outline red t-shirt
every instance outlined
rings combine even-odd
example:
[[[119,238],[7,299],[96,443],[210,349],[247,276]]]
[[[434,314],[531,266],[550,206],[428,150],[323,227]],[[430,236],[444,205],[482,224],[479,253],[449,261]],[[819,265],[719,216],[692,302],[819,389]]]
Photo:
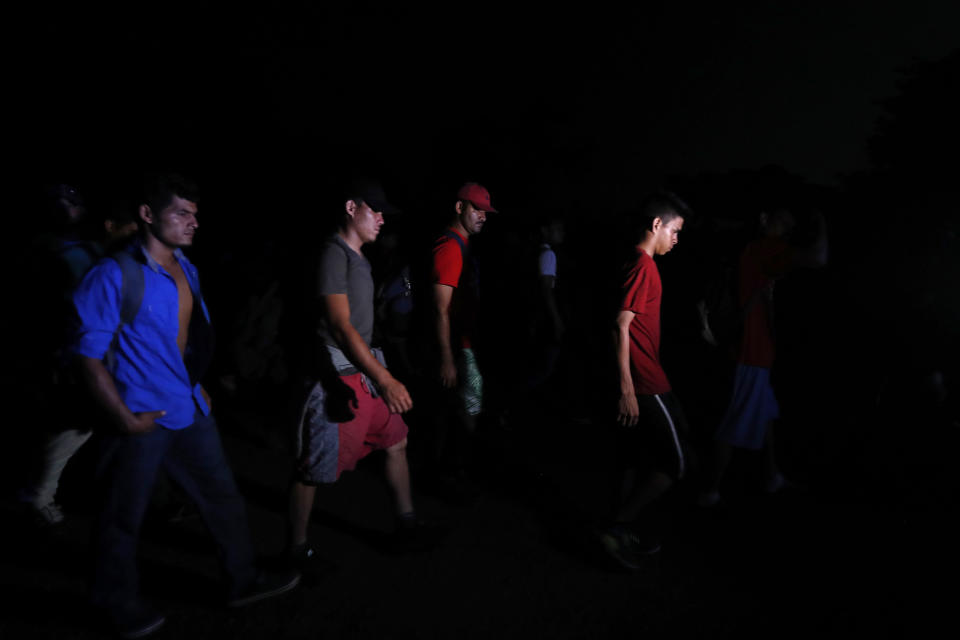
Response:
[[[754,241],[745,248],[740,258],[739,293],[741,306],[747,309],[744,321],[741,345],[738,361],[746,365],[769,368],[773,365],[775,354],[772,293],[774,280],[784,275],[790,268],[793,262],[792,248],[782,238],[766,237]]]
[[[672,389],[659,361],[660,335],[660,312],[662,289],[659,272],[653,258],[641,250],[635,263],[628,270],[623,289],[621,309],[633,312],[635,316],[629,327],[631,373],[635,390],[638,395],[650,395],[668,392]]]
[[[444,235],[437,240],[433,248],[433,258],[432,277],[434,283],[450,286],[455,289],[451,302],[450,313],[452,347],[470,348],[475,327],[478,302],[478,295],[475,284],[476,273],[465,273],[464,259],[460,246],[454,238]],[[447,230],[455,233],[462,239],[464,246],[468,247],[468,239],[453,228]],[[467,278],[471,282],[461,282]]]

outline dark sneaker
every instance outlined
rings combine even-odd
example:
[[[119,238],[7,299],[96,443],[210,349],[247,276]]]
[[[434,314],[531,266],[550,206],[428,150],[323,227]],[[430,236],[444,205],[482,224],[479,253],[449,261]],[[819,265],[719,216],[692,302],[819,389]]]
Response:
[[[704,491],[697,495],[696,504],[697,506],[705,509],[711,509],[720,507],[722,503],[722,499],[718,491]]]
[[[767,495],[774,495],[783,492],[802,490],[802,486],[786,478],[782,474],[778,473],[771,478],[767,479],[764,485],[764,490]]]
[[[429,551],[437,547],[445,533],[445,529],[439,525],[421,520],[416,520],[409,522],[400,522],[389,540],[389,550],[398,553]]]
[[[293,589],[299,584],[301,576],[299,571],[294,569],[288,569],[283,571],[273,572],[260,572],[252,585],[227,601],[227,606],[234,608],[248,605],[283,594]]]
[[[287,548],[282,555],[282,563],[285,568],[302,571],[308,566],[314,563],[318,557],[316,551],[311,545],[305,543],[303,544]]]
[[[635,532],[621,525],[615,525],[598,532],[598,536],[603,547],[607,553],[623,567],[633,570],[642,569],[647,558],[660,550],[660,542],[653,540],[645,540]]]
[[[158,631],[165,622],[165,617],[150,608],[138,603],[126,606],[110,611],[108,615],[111,624],[116,634],[125,639],[133,639],[145,637]]]

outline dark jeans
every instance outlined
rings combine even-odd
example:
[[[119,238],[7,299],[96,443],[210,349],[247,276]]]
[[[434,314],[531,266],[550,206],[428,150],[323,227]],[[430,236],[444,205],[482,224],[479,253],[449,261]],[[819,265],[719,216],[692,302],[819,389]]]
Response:
[[[95,563],[91,588],[91,599],[94,605],[111,609],[131,605],[138,599],[138,577],[136,555],[139,532],[161,466],[194,502],[219,548],[221,561],[229,583],[230,596],[251,585],[255,577],[254,553],[243,499],[239,493],[224,454],[214,418],[197,412],[194,423],[185,429],[173,430],[158,427],[150,433],[138,435],[109,435],[102,440],[97,475],[102,504],[94,542]]]

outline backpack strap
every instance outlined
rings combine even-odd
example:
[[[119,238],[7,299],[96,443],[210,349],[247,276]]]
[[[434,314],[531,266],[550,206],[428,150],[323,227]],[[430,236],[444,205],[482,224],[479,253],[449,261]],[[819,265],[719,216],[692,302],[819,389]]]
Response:
[[[113,370],[115,363],[115,352],[118,345],[120,332],[125,325],[132,323],[139,311],[144,295],[144,277],[141,264],[128,250],[121,250],[109,256],[117,262],[121,269],[121,287],[120,318],[117,326],[114,331],[110,346],[104,358],[108,370]]]
[[[462,254],[466,254],[467,248],[463,240],[460,235],[453,231],[448,229],[444,233],[441,237],[445,237],[454,239],[458,244]]]
[[[122,277],[120,315],[120,322],[117,333],[124,324],[132,323],[138,312],[144,296],[144,277],[141,264],[128,251],[119,251],[111,257],[120,264]]]
[[[460,248],[464,267],[469,264],[471,268],[468,272],[470,274],[467,286],[472,288],[476,295],[479,295],[480,285],[480,266],[475,256],[463,239],[460,235],[451,229],[447,229],[438,241],[442,241],[445,238],[453,238],[457,243]]]

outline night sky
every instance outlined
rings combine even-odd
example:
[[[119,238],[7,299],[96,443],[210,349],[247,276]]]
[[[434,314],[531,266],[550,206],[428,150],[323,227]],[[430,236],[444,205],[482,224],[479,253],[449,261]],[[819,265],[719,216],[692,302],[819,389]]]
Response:
[[[630,193],[674,175],[778,165],[810,181],[831,184],[845,173],[870,169],[865,145],[905,69],[917,61],[940,59],[956,46],[959,10],[944,3],[923,0],[896,8],[872,3],[778,3],[745,10],[680,3],[635,9],[513,11],[480,5],[429,11],[297,5],[251,11],[215,9],[196,2],[181,8],[165,3],[123,12],[41,9],[45,14],[22,19],[20,55],[12,63],[13,139],[25,173],[103,174],[136,166],[171,166],[227,182],[266,183],[264,191],[285,191],[284,178],[294,183],[349,168],[377,174],[414,202],[433,189],[471,177],[490,182],[502,196],[525,204],[566,184],[580,186],[576,199],[581,205],[592,188]]]

